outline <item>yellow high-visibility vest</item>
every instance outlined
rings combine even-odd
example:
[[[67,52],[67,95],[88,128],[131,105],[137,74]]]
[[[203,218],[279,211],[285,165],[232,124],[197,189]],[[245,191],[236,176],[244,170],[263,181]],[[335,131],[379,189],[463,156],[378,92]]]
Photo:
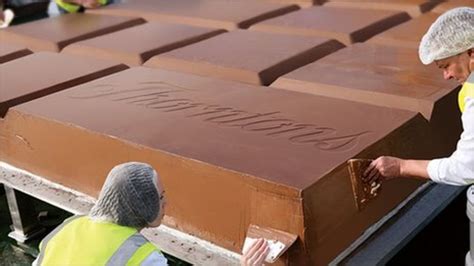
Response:
[[[467,80],[463,85],[461,90],[459,91],[458,98],[458,104],[461,111],[462,112],[464,112],[465,106],[465,102],[467,97],[474,98],[474,73],[471,73]]]
[[[56,4],[69,13],[74,13],[78,12],[81,6],[76,4],[65,2],[62,0],[55,0]],[[108,1],[109,0],[99,0],[99,4],[102,5],[106,5]]]
[[[118,225],[113,223],[94,221],[90,218],[86,216],[75,216],[68,219],[49,234],[40,244],[40,254],[38,258],[38,265],[110,265],[139,265],[154,251],[161,252],[133,228]]]

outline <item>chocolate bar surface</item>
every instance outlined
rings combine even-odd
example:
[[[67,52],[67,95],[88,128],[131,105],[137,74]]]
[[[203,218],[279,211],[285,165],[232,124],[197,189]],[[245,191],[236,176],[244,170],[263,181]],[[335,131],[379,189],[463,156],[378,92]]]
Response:
[[[429,144],[430,138],[426,121],[416,113],[335,99],[261,87],[161,70],[134,68],[11,108],[0,127],[2,133],[0,159],[74,189],[96,196],[110,168],[121,162],[134,160],[148,162],[158,170],[167,190],[169,201],[165,223],[169,225],[235,251],[239,250],[244,240],[246,228],[251,223],[299,235],[298,244],[288,252],[286,259],[299,264],[326,264],[352,242],[369,226],[383,216],[421,184],[417,181],[397,180],[386,186],[383,193],[360,213],[354,206],[349,175],[345,161],[356,156],[368,157],[387,152],[401,156],[430,156]]]

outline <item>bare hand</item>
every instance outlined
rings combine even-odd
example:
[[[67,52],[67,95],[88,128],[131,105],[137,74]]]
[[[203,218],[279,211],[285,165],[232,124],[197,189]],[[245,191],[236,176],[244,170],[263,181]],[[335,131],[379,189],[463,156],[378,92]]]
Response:
[[[85,8],[96,8],[101,6],[99,2],[99,0],[65,0],[65,2],[76,4],[84,7]]]
[[[364,173],[363,177],[363,181],[371,185],[373,182],[380,182],[391,179],[396,178],[401,176],[401,169],[402,159],[394,157],[386,156],[381,156],[372,162],[369,166]]]
[[[263,262],[269,251],[269,248],[266,240],[262,238],[254,242],[250,247],[243,255],[241,259],[241,265],[244,266],[262,266]]]

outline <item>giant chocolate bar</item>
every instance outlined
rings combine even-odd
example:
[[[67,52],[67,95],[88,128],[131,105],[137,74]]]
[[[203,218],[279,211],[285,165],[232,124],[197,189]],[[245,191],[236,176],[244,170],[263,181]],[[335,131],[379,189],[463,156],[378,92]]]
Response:
[[[402,179],[390,181],[384,185],[384,192],[361,212],[357,211],[353,201],[350,180],[345,161],[353,157],[372,157],[384,154],[417,158],[436,156],[430,150],[431,139],[426,120],[420,115],[412,112],[364,104],[326,97],[315,96],[172,72],[139,67],[127,70],[11,108],[0,127],[0,158],[8,163],[48,178],[52,181],[94,196],[98,195],[107,172],[116,164],[127,161],[143,161],[152,164],[158,171],[167,190],[168,204],[164,223],[239,253],[249,224],[272,228],[298,235],[299,240],[282,259],[297,265],[325,265],[344,249],[372,224],[384,216],[420,185],[419,181]]]

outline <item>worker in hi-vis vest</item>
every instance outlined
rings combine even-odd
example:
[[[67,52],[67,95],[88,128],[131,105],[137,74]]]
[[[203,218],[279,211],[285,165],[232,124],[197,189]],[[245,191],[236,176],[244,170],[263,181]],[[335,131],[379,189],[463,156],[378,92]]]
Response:
[[[133,265],[147,266],[152,265],[167,265],[167,261],[160,250],[139,233],[144,227],[158,227],[161,223],[165,210],[166,202],[164,189],[157,172],[148,164],[133,162],[129,162],[114,167],[107,176],[97,201],[87,216],[74,216],[66,220],[43,239],[40,245],[40,252],[38,258],[34,261],[33,266],[56,265],[66,266],[70,265],[93,266],[108,265],[112,266]],[[241,266],[261,266],[269,251],[268,243],[263,239],[258,239],[241,258]]]
[[[58,7],[60,12],[65,13],[74,13],[81,12],[85,9],[97,8],[111,3],[115,0],[54,0],[54,1]]]
[[[158,248],[148,241],[139,231],[146,227],[155,227],[159,226],[164,215],[166,202],[164,190],[157,173],[149,164],[130,162],[115,166],[109,173],[101,191],[98,200],[87,216],[74,216],[66,220],[43,239],[40,245],[40,253],[33,265],[88,265],[92,266],[103,265],[167,265],[167,261]]]
[[[419,48],[419,55],[423,64],[427,65],[434,62],[442,71],[445,79],[454,79],[463,85],[458,97],[459,107],[462,113],[461,119],[463,127],[463,131],[457,144],[456,151],[449,157],[430,160],[409,160],[386,156],[375,159],[364,173],[365,182],[371,183],[399,177],[429,179],[439,183],[454,185],[466,185],[474,183],[474,8],[468,7],[460,7],[448,11],[441,15],[431,26],[422,39]]]

